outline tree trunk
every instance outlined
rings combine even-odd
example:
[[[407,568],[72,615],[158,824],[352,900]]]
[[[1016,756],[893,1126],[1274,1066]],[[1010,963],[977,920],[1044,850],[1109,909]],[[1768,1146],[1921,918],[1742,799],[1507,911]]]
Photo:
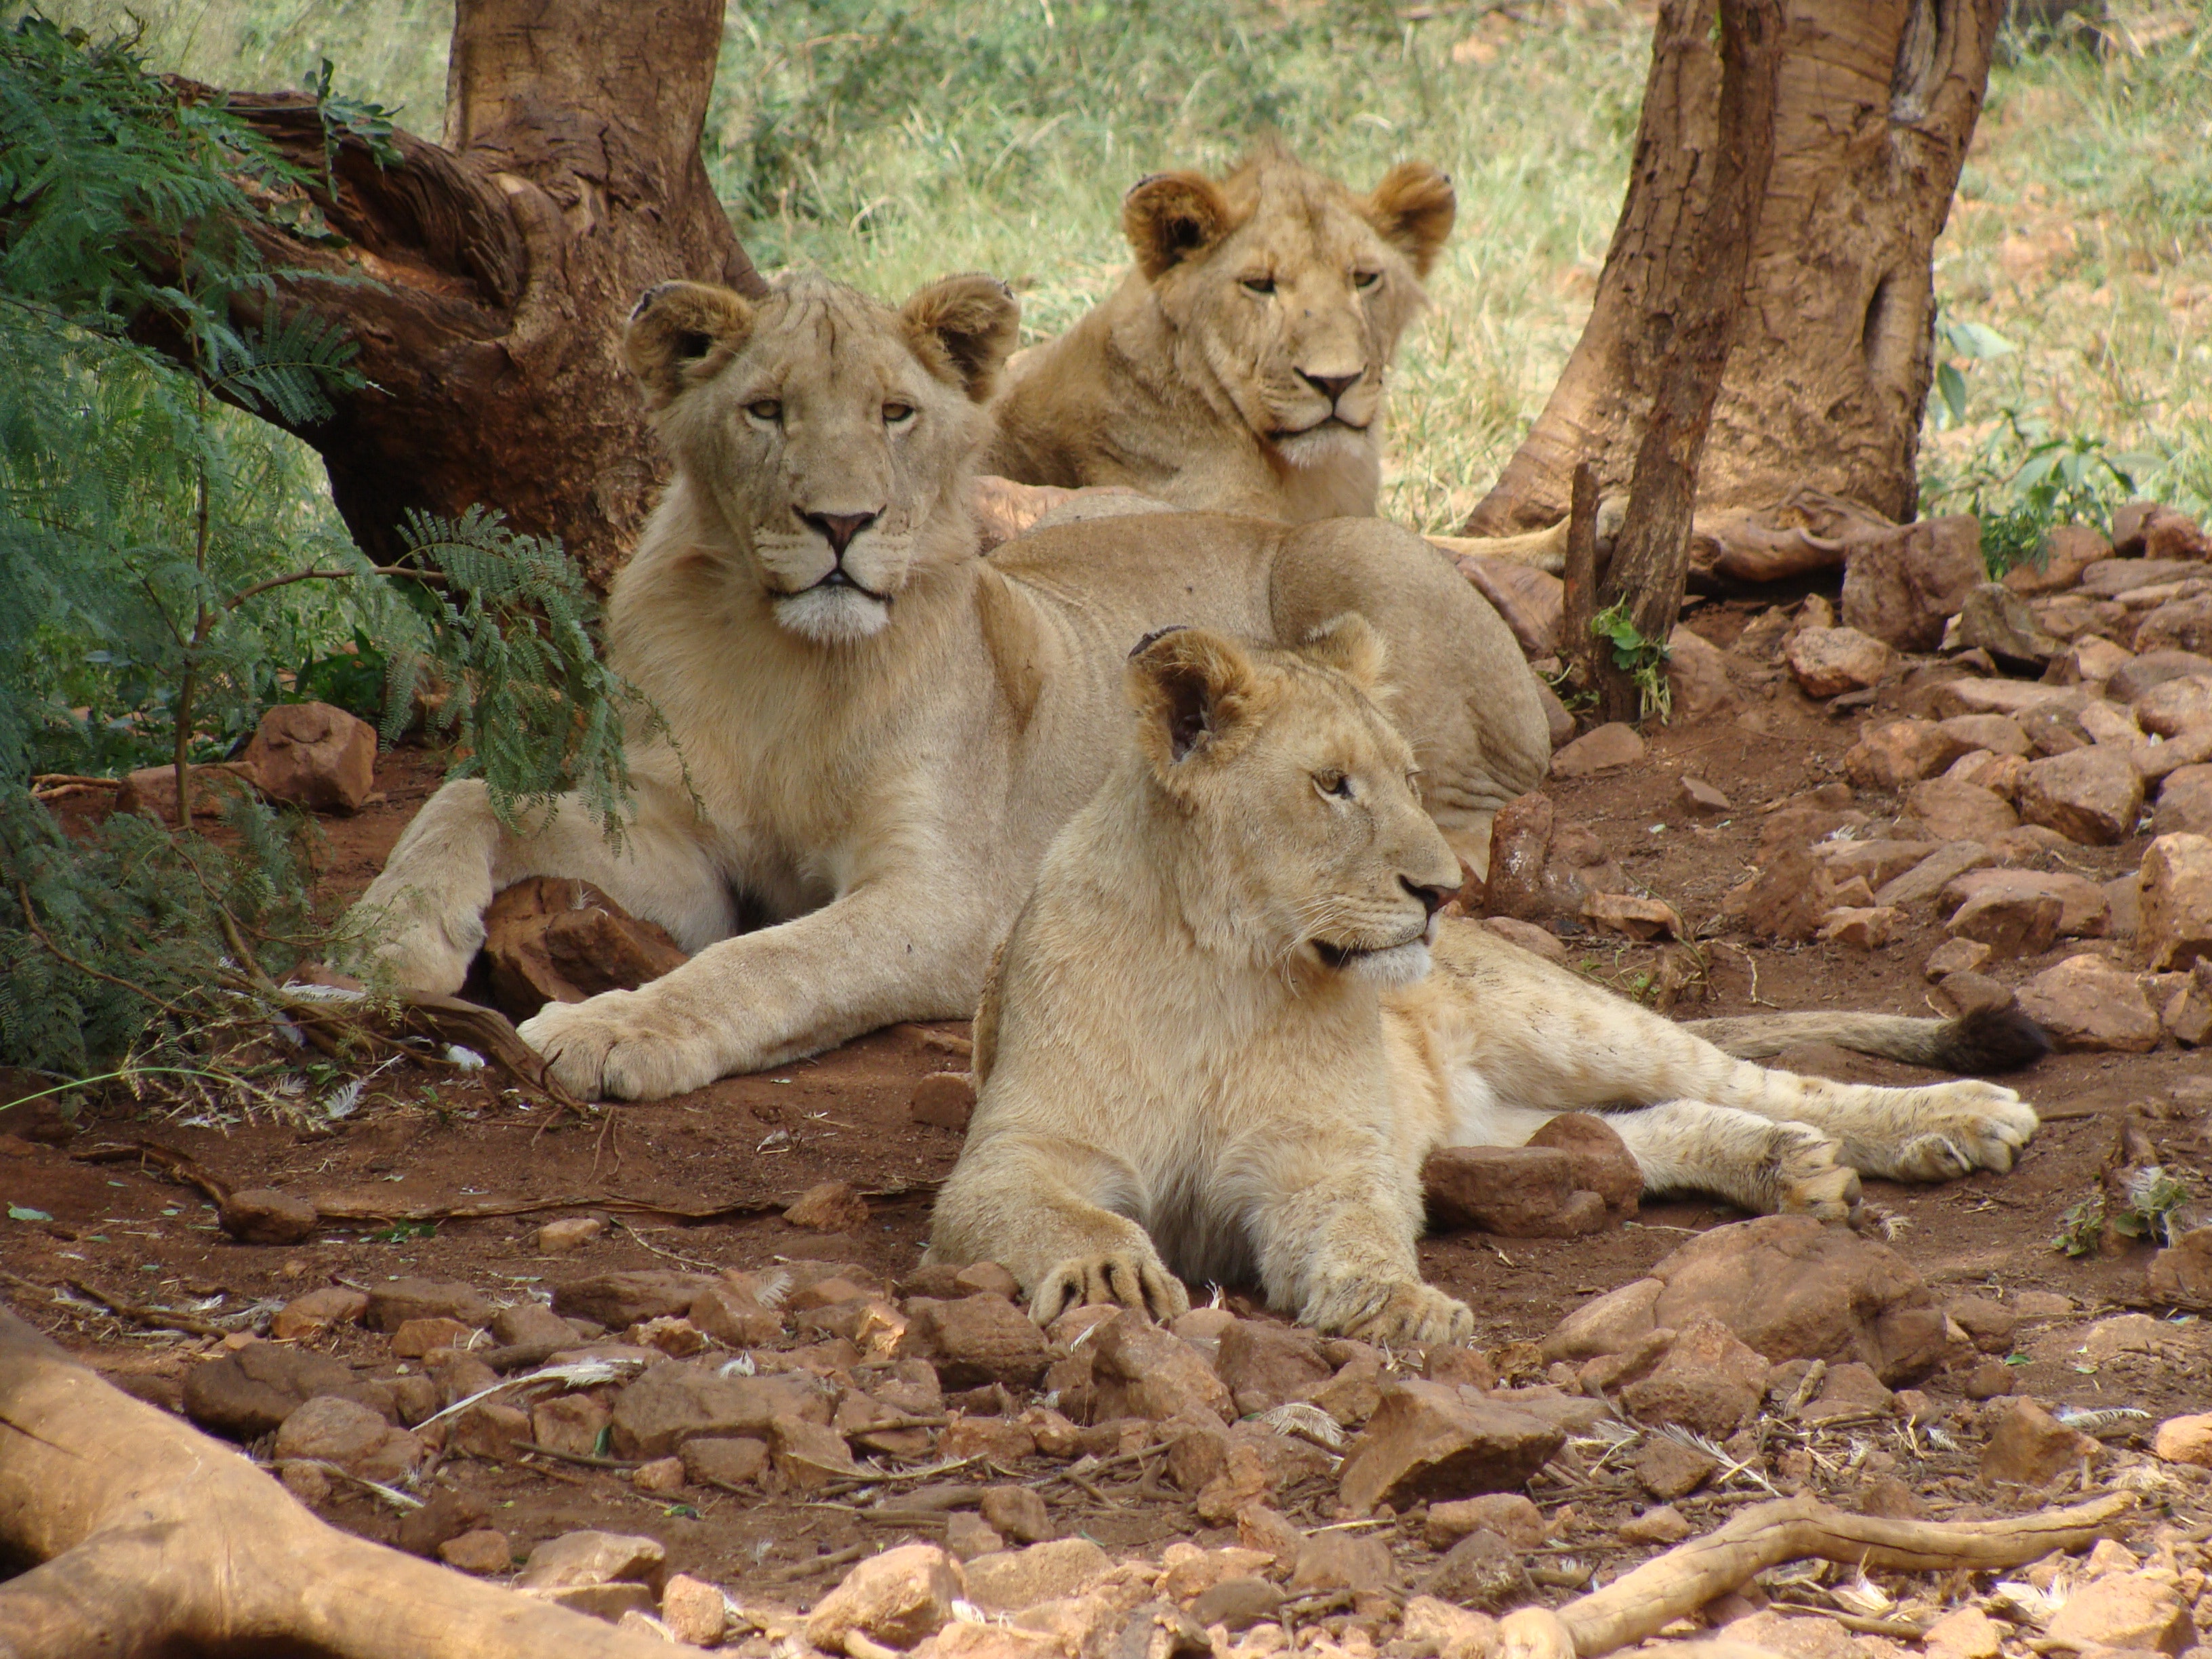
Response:
[[[1705,210],[1689,231],[1669,242],[1666,264],[1651,270],[1637,356],[1654,364],[1652,397],[1638,447],[1626,515],[1596,599],[1600,611],[1623,604],[1636,631],[1649,645],[1644,668],[1655,678],[1680,610],[1688,563],[1692,513],[1710,428],[1741,312],[1747,268],[1771,168],[1782,21],[1781,0],[1719,0],[1722,74]],[[1645,690],[1610,648],[1595,657],[1600,708],[1609,720],[1633,720],[1644,714]],[[1577,468],[1572,484],[1590,516],[1593,494],[1586,465]]]
[[[644,289],[672,277],[716,282],[756,295],[766,291],[714,195],[698,151],[721,34],[722,0],[459,0],[449,58],[447,120],[442,146],[398,133],[404,164],[380,169],[365,142],[345,135],[332,168],[337,188],[309,192],[347,246],[336,249],[269,231],[259,235],[283,307],[306,305],[345,325],[371,386],[341,399],[334,418],[297,434],[324,456],[337,507],[363,550],[384,562],[397,550],[396,524],[408,507],[453,516],[477,502],[503,511],[520,530],[558,536],[600,589],[627,556],[661,482],[635,390],[617,356],[620,325]],[[324,171],[324,124],[305,94],[220,95],[292,160],[319,178]],[[328,277],[374,278],[374,283],[332,284]]]
[[[1932,372],[1932,244],[1942,228],[1981,105],[2002,0],[1786,0],[1770,178],[1759,211],[1741,317],[1711,425],[1698,495],[1698,507],[1803,517],[1790,502],[1820,494],[1901,522],[1916,511],[1917,441]],[[1628,482],[1656,387],[1668,319],[1655,303],[1668,269],[1710,208],[1722,77],[1710,0],[1662,0],[1626,200],[1586,330],[1536,425],[1468,523],[1468,535],[1498,535],[1556,523],[1566,514],[1574,465],[1592,460],[1608,494]]]

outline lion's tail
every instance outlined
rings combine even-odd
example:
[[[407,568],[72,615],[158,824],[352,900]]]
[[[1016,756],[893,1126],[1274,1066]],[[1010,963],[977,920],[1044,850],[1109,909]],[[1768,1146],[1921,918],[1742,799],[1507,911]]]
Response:
[[[1959,1073],[1980,1074],[2013,1070],[2032,1063],[2051,1051],[2051,1041],[2039,1025],[2014,1004],[1977,1009],[1951,1019],[1847,1012],[1805,1012],[1718,1018],[1684,1023],[1686,1029],[1741,1060],[1767,1060],[1797,1043],[1826,1042],[1860,1053]]]

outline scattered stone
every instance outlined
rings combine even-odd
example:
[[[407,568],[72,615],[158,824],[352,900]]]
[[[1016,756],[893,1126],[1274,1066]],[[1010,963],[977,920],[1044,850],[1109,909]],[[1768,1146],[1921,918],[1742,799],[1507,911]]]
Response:
[[[1492,915],[1483,919],[1481,924],[1486,930],[1511,944],[1553,963],[1565,963],[1567,954],[1565,948],[1558,937],[1541,927],[1510,917]]]
[[[1810,848],[1814,857],[1822,861],[1832,878],[1841,884],[1861,879],[1871,888],[1880,888],[1910,870],[1937,849],[1938,842],[1878,837],[1869,841],[1823,841]]]
[[[1844,769],[1852,781],[1863,787],[1893,791],[1940,773],[1961,754],[1981,744],[1963,741],[1943,725],[1918,719],[1892,721],[1866,728],[1844,757]]]
[[[2051,668],[2045,671],[2057,684],[2095,686],[2107,686],[2112,677],[2134,658],[2134,653],[2100,636],[2092,634],[2079,636],[2055,659]]]
[[[1330,1379],[1334,1370],[1322,1355],[1319,1338],[1303,1328],[1254,1320],[1237,1320],[1222,1332],[1214,1359],[1214,1371],[1231,1394],[1236,1412],[1242,1416],[1253,1415],[1306,1395]]]
[[[2078,690],[2017,680],[1959,678],[1939,683],[1929,695],[1933,711],[1942,722],[1962,715],[1994,714],[2009,717],[2021,725],[2033,744],[2036,735],[2028,725],[2042,711],[2051,708],[2068,713],[2081,707],[2087,698]]]
[[[313,702],[272,706],[264,713],[241,758],[269,800],[313,811],[350,814],[359,809],[373,788],[377,738],[375,728],[349,713],[327,703]]]
[[[1568,744],[1552,757],[1550,775],[1559,779],[1577,779],[1638,763],[1644,758],[1647,745],[1632,726],[1619,721],[1601,726]]]
[[[2191,968],[2203,955],[2212,954],[2212,838],[2185,832],[2159,835],[2146,852],[2141,867],[2139,939],[2154,970]]]
[[[1903,651],[1933,652],[1941,644],[1948,619],[1959,612],[1968,595],[1984,582],[1978,520],[1963,514],[1922,520],[1854,544],[1847,555],[1840,614],[1844,623]]]
[[[2156,686],[2180,678],[2212,675],[2212,658],[2188,651],[2157,650],[2139,653],[2116,669],[2106,682],[2106,694],[2114,702],[2130,706]]]
[[[2166,648],[2179,648],[2202,654],[2212,652],[2212,593],[2199,593],[2172,599],[2151,610],[2136,629],[2133,643],[2139,651],[2148,652]]]
[[[1933,896],[1966,871],[1985,866],[1992,861],[1989,848],[1980,842],[1963,841],[1946,844],[1905,872],[1882,885],[1875,894],[1878,904],[1903,908]]]
[[[2160,1652],[2176,1656],[2191,1645],[2196,1636],[2187,1604],[2172,1583],[2150,1572],[2113,1574],[2075,1588],[2053,1615],[2044,1631],[2044,1638],[2060,1650]]]
[[[1994,755],[1987,751],[1975,751],[1961,757],[1943,775],[1950,780],[1984,788],[2008,802],[2014,799],[2026,777],[2027,763],[2017,757]]]
[[[1340,1473],[1342,1500],[1357,1515],[1367,1515],[1381,1502],[1402,1510],[1416,1498],[1448,1498],[1517,1488],[1565,1443],[1565,1432],[1534,1415],[1492,1401],[1466,1398],[1459,1389],[1440,1383],[1408,1380],[1389,1384],[1366,1429],[1347,1454]]]
[[[282,1245],[299,1243],[311,1236],[320,1218],[313,1203],[271,1188],[252,1188],[232,1193],[218,1207],[218,1223],[225,1233],[239,1242],[250,1244]]]
[[[1257,1574],[1242,1574],[1220,1580],[1200,1593],[1188,1604],[1193,1620],[1209,1630],[1218,1624],[1235,1633],[1276,1616],[1285,1597],[1284,1590]]]
[[[806,1639],[813,1647],[830,1652],[850,1652],[847,1638],[859,1635],[872,1644],[902,1650],[910,1649],[952,1620],[954,1602],[966,1596],[970,1587],[961,1564],[936,1546],[918,1543],[895,1547],[860,1563],[815,1607],[805,1625]],[[864,1648],[855,1659],[870,1659]]]
[[[1094,1412],[1099,1418],[1136,1417],[1158,1421],[1178,1416],[1196,1422],[1234,1420],[1237,1407],[1228,1389],[1191,1346],[1137,1316],[1125,1313],[1102,1324],[1090,1345],[1093,1352]]]
[[[1768,858],[1744,898],[1744,914],[1750,930],[1760,939],[1801,941],[1814,938],[1827,912],[1832,908],[1837,883],[1824,864],[1802,846],[1784,847]]]
[[[1883,641],[1854,628],[1805,629],[1793,635],[1784,647],[1784,660],[1793,677],[1809,696],[1825,698],[1876,686],[1892,670],[1896,661],[1894,652]]]
[[[512,1545],[505,1532],[486,1528],[465,1532],[438,1546],[436,1554],[441,1560],[457,1570],[477,1577],[489,1577],[511,1571],[514,1565]]]
[[[1590,1113],[1563,1113],[1549,1120],[1529,1138],[1526,1146],[1561,1151],[1569,1157],[1571,1188],[1598,1194],[1614,1218],[1624,1218],[1636,1213],[1643,1188],[1643,1171],[1618,1132],[1602,1117]]]
[[[777,1413],[768,1424],[768,1443],[770,1463],[787,1487],[809,1492],[830,1483],[853,1480],[866,1474],[854,1460],[843,1433],[809,1417],[788,1412]],[[1027,1454],[1026,1449],[1013,1455],[1018,1458]]]
[[[1689,1536],[1692,1529],[1690,1522],[1669,1504],[1654,1504],[1616,1528],[1616,1536],[1624,1542],[1634,1545],[1653,1544],[1668,1547]]]
[[[1455,562],[1462,574],[1484,595],[1511,632],[1525,656],[1533,659],[1553,655],[1559,648],[1559,632],[1563,612],[1564,584],[1559,577],[1519,562],[1486,558],[1470,554],[1459,556]]]
[[[2135,699],[2130,708],[2132,723],[2143,733],[2154,733],[2163,738],[2173,738],[2192,729],[2212,724],[2212,672],[2173,678],[2160,682]]]
[[[2114,551],[2140,556],[2146,560],[2202,561],[2212,557],[2212,542],[2188,515],[2162,504],[2137,501],[2124,503],[2112,516]]]
[[[1958,649],[1984,649],[2001,668],[2017,672],[2038,672],[2063,648],[2063,643],[2044,629],[2023,598],[2000,584],[1985,582],[1969,591],[1958,611],[1954,641]]]
[[[1401,1638],[1412,1655],[1446,1659],[1486,1659],[1498,1650],[1499,1640],[1498,1622],[1486,1615],[1471,1612],[1431,1596],[1417,1595],[1406,1604]]]
[[[607,1273],[568,1282],[555,1288],[551,1305],[556,1313],[573,1319],[586,1319],[610,1330],[621,1331],[656,1318],[685,1316],[697,1297],[726,1282],[710,1274],[647,1270]]]
[[[1895,1476],[1881,1476],[1869,1483],[1861,1494],[1858,1506],[1861,1513],[1876,1518],[1907,1520],[1927,1519],[1929,1513],[1928,1507],[1907,1484]]]
[[[1042,1495],[1036,1489],[1025,1486],[1003,1485],[985,1489],[979,1504],[982,1518],[994,1529],[1017,1544],[1026,1545],[1044,1542],[1058,1534]]]
[[[530,1408],[528,1438],[551,1449],[583,1456],[599,1455],[600,1436],[611,1423],[609,1409],[589,1394],[575,1393],[538,1401]]]
[[[2154,1441],[2154,1454],[2163,1461],[2212,1468],[2212,1414],[2194,1414],[2170,1418],[2160,1425]]]
[[[2052,828],[2075,842],[2087,845],[2113,845],[2131,836],[2144,799],[2142,780],[2124,754],[2108,748],[2089,747],[2031,763],[2019,796],[2020,814],[2025,821]]]
[[[116,793],[114,811],[151,817],[168,825],[176,821],[177,802],[174,767],[171,764],[137,769],[126,775]],[[256,781],[250,769],[240,763],[187,768],[193,817],[220,816],[234,800],[252,795]]]
[[[268,1342],[254,1342],[193,1367],[185,1375],[182,1393],[183,1412],[195,1425],[211,1432],[242,1441],[253,1440],[274,1430],[308,1399],[353,1389],[359,1380],[349,1366],[320,1353]]]
[[[1663,1436],[1649,1437],[1631,1462],[1630,1471],[1640,1486],[1655,1498],[1665,1503],[1694,1491],[1719,1469],[1719,1462],[1708,1454]]]
[[[2084,1461],[2101,1456],[2105,1448],[2093,1437],[2064,1426],[2033,1401],[2014,1396],[1999,1411],[1981,1459],[1980,1470],[1984,1481],[2040,1488],[2062,1474],[2078,1470]]]
[[[1051,1360],[1048,1347],[1037,1327],[1003,1297],[981,1293],[947,1302],[916,1301],[909,1304],[908,1324],[896,1349],[898,1358],[925,1358],[932,1362],[942,1386],[953,1389],[981,1387],[995,1382],[1022,1389],[1036,1386]]]
[[[358,1321],[368,1308],[367,1294],[346,1286],[330,1286],[310,1291],[286,1304],[271,1319],[270,1334],[277,1341],[295,1341],[318,1335],[336,1326],[351,1324]]]
[[[616,1401],[611,1423],[611,1443],[619,1456],[648,1460],[673,1454],[691,1438],[738,1436],[768,1437],[772,1423],[785,1416],[826,1425],[831,1416],[830,1398],[821,1382],[803,1372],[725,1376],[706,1364],[670,1362],[653,1365],[623,1390]]]
[[[948,1516],[944,1547],[964,1564],[981,1556],[1003,1552],[1007,1545],[1005,1538],[977,1516],[957,1510]]]
[[[781,1336],[784,1318],[779,1310],[764,1306],[750,1285],[726,1279],[702,1291],[691,1303],[684,1316],[694,1327],[729,1346],[742,1349],[774,1343]]]
[[[1459,1540],[1419,1583],[1425,1595],[1469,1608],[1495,1610],[1527,1595],[1530,1583],[1520,1553],[1498,1535],[1486,1529],[1477,1531]],[[1381,1540],[1370,1540],[1376,1546],[1381,1547]]]
[[[1991,948],[1978,939],[1954,937],[1948,939],[1931,952],[1923,965],[1923,976],[1931,982],[1942,980],[1951,973],[1978,970],[1990,961],[1993,954]]]
[[[677,1642],[700,1649],[720,1646],[728,1622],[728,1607],[720,1588],[680,1572],[669,1577],[661,1595],[660,1619]]]
[[[681,1491],[686,1483],[686,1468],[682,1458],[670,1456],[647,1461],[629,1474],[629,1478],[633,1486],[641,1492],[665,1495]]]
[[[650,1588],[640,1583],[620,1582],[527,1591],[532,1597],[581,1614],[611,1623],[635,1634],[647,1630],[665,1640],[652,1612],[657,1602]]]
[[[849,1182],[832,1181],[815,1185],[784,1212],[783,1219],[793,1225],[823,1232],[851,1231],[865,1224],[870,1213],[866,1203]]]
[[[437,1283],[415,1278],[397,1278],[370,1285],[364,1322],[374,1330],[391,1334],[411,1319],[442,1317],[453,1319],[472,1329],[488,1326],[495,1311],[488,1299],[469,1285],[456,1283]]]
[[[1985,946],[1986,953],[2005,957],[2039,954],[2050,949],[2057,939],[2063,907],[2058,896],[2047,891],[2009,885],[1990,885],[1972,891],[1946,926],[1953,939],[1972,940]]]
[[[1908,788],[1904,801],[1909,812],[1923,825],[1929,837],[1939,842],[1987,842],[2018,826],[2021,820],[2012,806],[1993,791],[1945,776],[1929,779]]]
[[[1656,1350],[1642,1375],[1622,1377],[1621,1401],[1640,1422],[1678,1425],[1718,1439],[1729,1434],[1759,1407],[1770,1368],[1767,1359],[1742,1342],[1723,1322],[1710,1316],[1699,1316],[1678,1328],[1673,1339]]]
[[[1474,1229],[1507,1237],[1576,1237],[1601,1230],[1608,1220],[1608,1205],[1597,1193],[1575,1190],[1573,1159],[1565,1152],[1548,1147],[1449,1146],[1432,1152],[1421,1170],[1424,1195],[1433,1224],[1443,1228]]]
[[[2198,1226],[2183,1234],[2171,1247],[2157,1251],[2146,1268],[2145,1289],[2147,1298],[2156,1304],[2201,1310],[2212,1310],[2212,1226]]]
[[[1012,1612],[1058,1598],[1078,1595],[1113,1566],[1103,1547],[1088,1539],[1075,1537],[1035,1544],[1022,1549],[978,1557],[966,1565],[968,1599],[987,1612]]]
[[[1459,1540],[1480,1530],[1488,1530],[1518,1549],[1535,1549],[1544,1542],[1547,1526],[1541,1511],[1522,1493],[1501,1492],[1455,1501],[1432,1504],[1428,1509],[1423,1530],[1430,1548],[1443,1551]]]
[[[534,1249],[540,1254],[555,1255],[569,1253],[598,1238],[605,1232],[607,1223],[599,1217],[573,1217],[560,1218],[541,1225],[533,1236]]]
[[[2050,896],[2061,905],[2056,930],[2060,937],[2100,938],[2109,931],[2112,908],[2109,896],[2100,884],[2067,872],[2050,872],[2009,869],[1964,872],[1946,886],[1941,896],[1944,902],[1964,904],[1991,894],[2022,897]]]
[[[1634,939],[1680,939],[1687,935],[1680,916],[1673,906],[1657,899],[1626,894],[1591,894],[1581,905],[1582,917],[1601,930],[1620,933]]]
[[[1979,1352],[2001,1355],[2009,1352],[2021,1317],[2017,1310],[1990,1297],[1966,1297],[1947,1304],[1947,1315],[1964,1330]]]
[[[743,1487],[757,1484],[769,1464],[768,1447],[763,1439],[740,1437],[701,1437],[684,1441],[680,1451],[686,1481],[723,1487]]]
[[[1904,912],[1893,907],[1849,906],[1830,909],[1823,915],[1817,936],[1821,939],[1869,951],[1884,948],[1904,924]]]
[[[1729,797],[1723,792],[1701,778],[1686,775],[1680,781],[1678,797],[1687,810],[1698,816],[1723,816],[1733,811]]]
[[[2088,566],[2112,556],[2112,544],[2093,526],[2072,524],[2054,527],[2045,533],[2037,558],[2013,568],[2004,577],[2004,585],[2013,592],[2027,597],[2060,592],[2074,586]]]
[[[388,1484],[403,1480],[418,1467],[425,1453],[422,1443],[411,1431],[395,1427],[371,1408],[349,1400],[323,1395],[310,1399],[289,1414],[277,1430],[272,1455],[279,1462],[304,1459],[327,1462],[356,1475]]]
[[[392,1335],[392,1351],[395,1357],[405,1358],[421,1358],[434,1349],[465,1346],[476,1333],[474,1328],[457,1320],[443,1317],[416,1318],[404,1322]]]
[[[592,883],[569,878],[536,875],[501,890],[484,913],[483,957],[493,1001],[513,1019],[527,1018],[551,1002],[573,1003],[611,989],[636,989],[683,964],[689,957],[664,927],[634,915]]]
[[[909,1116],[913,1121],[964,1133],[973,1112],[976,1097],[974,1078],[968,1073],[943,1072],[927,1075],[916,1085],[909,1103]]]
[[[2161,1030],[2160,1019],[2134,976],[2101,956],[2086,954],[2070,957],[2031,979],[2016,993],[2020,1008],[2045,1029],[2055,1047],[2063,1050],[2148,1052],[2157,1046]]]

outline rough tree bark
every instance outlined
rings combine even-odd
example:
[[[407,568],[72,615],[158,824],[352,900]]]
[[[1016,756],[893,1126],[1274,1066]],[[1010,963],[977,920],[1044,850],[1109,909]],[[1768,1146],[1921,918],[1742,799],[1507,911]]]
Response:
[[[1733,509],[1835,537],[1860,509],[1904,522],[1916,508],[1917,440],[1932,372],[1932,244],[1942,229],[1980,109],[2002,0],[1786,0],[1771,175],[1760,209],[1739,329],[1713,420],[1697,498],[1700,509]],[[1626,200],[1585,331],[1534,428],[1468,522],[1468,535],[1497,535],[1556,523],[1566,514],[1574,465],[1591,460],[1609,494],[1629,480],[1658,376],[1650,299],[1680,242],[1693,234],[1711,201],[1722,73],[1711,36],[1711,0],[1662,0]]]
[[[660,481],[636,393],[616,352],[620,323],[645,288],[678,276],[765,292],[710,186],[698,149],[720,42],[723,0],[459,0],[449,57],[447,111],[443,145],[398,133],[404,164],[382,169],[362,139],[344,137],[332,168],[337,188],[311,191],[326,220],[349,244],[339,249],[264,233],[269,264],[295,272],[278,283],[279,305],[308,304],[348,327],[371,388],[343,398],[334,418],[299,433],[326,461],[337,506],[365,551],[387,561],[401,512],[414,507],[452,516],[477,502],[503,510],[519,529],[558,536],[600,588],[626,556]],[[324,125],[305,94],[218,94],[307,172],[324,173]],[[330,276],[374,278],[374,284],[333,284]]]
[[[1595,601],[1600,611],[1621,604],[1643,639],[1664,643],[1672,633],[1684,592],[1693,509],[1709,430],[1739,321],[1749,259],[1771,169],[1782,16],[1782,0],[1719,0],[1721,82],[1703,213],[1686,234],[1670,240],[1666,263],[1650,271],[1643,337],[1634,349],[1652,362],[1652,396],[1636,453],[1626,516]],[[1594,658],[1600,707],[1607,720],[1635,720],[1644,711],[1642,690],[1609,649]],[[1589,514],[1589,479],[1579,465],[1573,478]]]

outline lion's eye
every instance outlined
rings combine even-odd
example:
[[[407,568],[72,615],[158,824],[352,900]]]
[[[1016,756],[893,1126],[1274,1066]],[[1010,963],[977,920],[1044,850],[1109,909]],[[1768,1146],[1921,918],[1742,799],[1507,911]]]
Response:
[[[1381,272],[1376,270],[1358,270],[1354,273],[1353,279],[1356,289],[1364,291],[1371,289],[1380,281]]]
[[[783,404],[777,399],[759,399],[746,405],[748,414],[757,420],[769,423],[780,422],[783,413]]]
[[[1314,780],[1317,790],[1324,795],[1348,800],[1354,798],[1353,786],[1347,774],[1338,772],[1328,772],[1316,775]]]
[[[1263,276],[1242,278],[1242,286],[1248,292],[1260,296],[1272,295],[1276,290],[1276,281],[1270,276]]]
[[[898,402],[889,402],[883,406],[882,416],[886,424],[892,425],[902,424],[911,419],[916,412],[912,406]]]

